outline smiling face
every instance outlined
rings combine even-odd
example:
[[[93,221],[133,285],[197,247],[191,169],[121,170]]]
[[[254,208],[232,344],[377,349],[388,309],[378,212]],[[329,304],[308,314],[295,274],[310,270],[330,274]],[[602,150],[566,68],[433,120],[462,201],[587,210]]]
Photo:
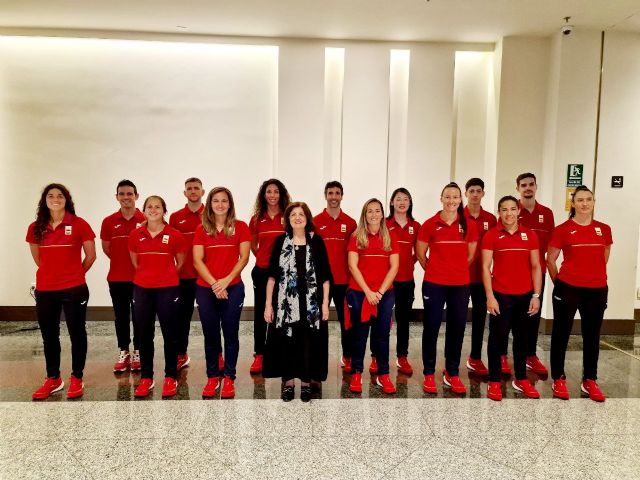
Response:
[[[504,200],[500,205],[498,211],[500,219],[502,223],[505,227],[509,227],[517,224],[518,220],[519,212],[518,204],[512,200]]]
[[[185,187],[184,194],[188,201],[192,203],[200,203],[205,192],[202,186],[199,182],[186,182]]]
[[[368,226],[379,227],[382,221],[383,217],[383,210],[381,205],[378,201],[373,201],[368,204],[366,208],[365,215],[366,221]]]
[[[472,185],[466,190],[465,195],[468,201],[468,205],[479,206],[481,201],[485,194],[483,188],[479,185]]]
[[[522,179],[521,179],[517,186],[517,191],[522,199],[534,199],[537,191],[537,187],[536,180],[532,177],[527,177]]]
[[[594,210],[595,200],[592,192],[582,190],[576,192],[573,197],[572,201],[572,205],[575,210],[576,214],[583,214],[592,215]]]
[[[153,197],[147,200],[144,207],[144,216],[148,222],[153,222],[162,221],[165,213],[161,200],[157,198]]]
[[[267,205],[273,207],[278,206],[280,198],[280,191],[277,185],[271,184],[267,186],[265,193],[265,198]]]
[[[458,208],[462,201],[460,189],[453,187],[448,187],[443,190],[441,197],[441,201],[443,206],[443,211],[450,213],[456,212]]]
[[[327,190],[325,196],[327,203],[327,207],[332,209],[336,208],[340,208],[342,197],[342,190],[338,187],[332,187]]]
[[[56,188],[52,188],[47,192],[46,199],[46,204],[51,213],[58,213],[65,210],[66,199],[63,193],[60,189]]]
[[[116,198],[120,204],[121,208],[126,209],[131,209],[135,207],[135,203],[139,196],[140,195],[136,194],[134,188],[130,186],[120,186],[117,190]]]
[[[408,210],[411,205],[410,197],[406,194],[399,191],[393,198],[391,204],[394,208],[394,212],[396,213],[407,214]]]
[[[301,207],[296,207],[291,210],[288,217],[289,223],[294,231],[303,231],[307,224],[307,218],[304,211]]]
[[[230,202],[228,196],[225,192],[217,192],[211,199],[211,206],[213,213],[217,216],[226,216],[230,208]]]

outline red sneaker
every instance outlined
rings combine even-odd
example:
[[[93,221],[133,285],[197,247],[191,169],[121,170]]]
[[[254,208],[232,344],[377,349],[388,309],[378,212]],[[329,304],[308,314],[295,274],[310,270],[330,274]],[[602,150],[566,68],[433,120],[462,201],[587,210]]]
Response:
[[[502,400],[502,396],[501,383],[499,382],[491,382],[491,380],[488,384],[487,395],[488,398],[495,401],[500,401]]]
[[[341,359],[341,366],[343,369],[344,373],[351,373],[351,358],[342,356]]]
[[[259,354],[254,354],[254,360],[250,367],[250,373],[253,374],[261,373],[262,372],[263,364],[263,355]]]
[[[369,370],[370,374],[377,374],[378,372],[378,368],[377,361],[375,357],[372,357],[371,360],[370,367],[369,365]]]
[[[139,383],[135,390],[134,395],[135,397],[139,398],[148,397],[154,387],[154,382],[152,378],[142,378]]]
[[[501,373],[505,375],[511,375],[511,368],[510,368],[507,355],[502,355],[501,358]]]
[[[356,393],[361,393],[362,391],[361,373],[360,372],[356,372],[352,375],[349,388],[351,392]]]
[[[534,373],[538,375],[548,375],[548,371],[546,367],[542,363],[537,356],[528,356],[526,360],[526,368],[530,370]]]
[[[529,398],[536,399],[540,398],[540,394],[534,386],[530,382],[527,378],[523,380],[514,380],[512,383],[513,388],[518,391],[522,393]]]
[[[180,354],[178,355],[177,364],[177,370],[180,370],[184,368],[189,365],[190,361],[190,359],[189,355],[185,353],[186,354]]]
[[[230,398],[234,398],[235,394],[234,381],[231,377],[225,375],[221,392],[221,398],[227,399]]]
[[[130,368],[131,372],[137,372],[141,370],[141,368],[140,355],[139,350],[134,350],[131,356]]]
[[[207,383],[202,392],[202,397],[207,398],[211,398],[215,397],[218,388],[220,384],[218,377],[209,377]]]
[[[581,391],[588,395],[591,400],[598,402],[604,402],[606,398],[595,380],[587,379],[582,382],[581,387]]]
[[[489,372],[487,368],[484,364],[481,359],[474,359],[471,357],[469,357],[466,363],[467,368],[471,371],[475,373],[480,376],[488,376]]]
[[[567,400],[570,398],[568,390],[566,384],[566,378],[563,376],[562,378],[554,380],[552,387],[553,397],[565,400]]]
[[[49,397],[53,393],[57,392],[63,389],[64,383],[60,377],[54,378],[49,377],[45,379],[44,384],[38,389],[32,393],[32,399],[37,400],[43,400]]]
[[[170,397],[176,395],[177,391],[177,380],[169,377],[165,377],[163,386],[162,395],[164,397]]]
[[[406,375],[410,375],[413,373],[413,369],[406,356],[402,356],[397,358],[396,364],[399,372]]]
[[[225,364],[224,359],[222,352],[221,354],[220,352],[218,360],[219,374],[221,376],[223,376],[224,368]]]
[[[391,394],[396,393],[396,388],[392,382],[388,374],[384,374],[378,376],[376,380],[377,385],[381,386],[383,392],[387,394]]]
[[[119,354],[119,358],[113,367],[113,371],[118,373],[126,371],[130,366],[130,361],[131,357],[128,351],[121,350]]]
[[[459,376],[449,376],[446,370],[443,370],[443,380],[445,384],[450,387],[452,392],[458,394],[462,394],[466,393],[466,388],[462,382]]]
[[[84,392],[83,390],[84,386],[82,379],[76,377],[72,375],[69,380],[69,386],[66,397],[70,399],[82,397]]]
[[[435,376],[433,374],[429,375],[425,375],[424,377],[423,386],[423,390],[425,393],[429,393],[433,394],[437,393],[437,388],[435,380]]]

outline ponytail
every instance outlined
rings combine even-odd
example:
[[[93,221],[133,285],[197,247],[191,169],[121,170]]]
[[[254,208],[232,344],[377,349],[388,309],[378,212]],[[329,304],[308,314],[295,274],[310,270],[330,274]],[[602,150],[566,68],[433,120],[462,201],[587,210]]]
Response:
[[[593,194],[593,193],[588,187],[584,185],[579,185],[571,195],[572,200],[572,204],[570,209],[569,218],[571,219],[575,217],[576,211],[575,213],[575,208],[573,205],[573,201],[575,194],[579,192],[580,191],[585,191],[590,193]]]

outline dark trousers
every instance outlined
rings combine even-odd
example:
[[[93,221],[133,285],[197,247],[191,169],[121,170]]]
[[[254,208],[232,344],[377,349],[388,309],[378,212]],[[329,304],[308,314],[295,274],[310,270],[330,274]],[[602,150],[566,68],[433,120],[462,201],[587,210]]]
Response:
[[[404,357],[408,356],[409,338],[409,328],[412,315],[412,309],[415,296],[415,281],[393,282],[395,297],[395,319],[397,336],[396,353],[397,357]]]
[[[179,312],[177,317],[176,334],[176,346],[178,354],[186,354],[188,349],[189,336],[190,330],[190,323],[193,315],[195,298],[196,284],[196,279],[180,279],[180,289]]]
[[[445,367],[449,376],[458,376],[460,359],[466,321],[470,291],[469,285],[442,285],[429,282],[423,282],[422,290],[424,305],[424,326],[422,340],[422,353],[424,369],[424,375],[431,375],[435,373],[438,334],[443,317],[443,310],[446,303],[446,318],[445,355]]]
[[[509,295],[494,291],[494,295],[499,305],[500,314],[496,316],[490,315],[489,327],[488,354],[490,377],[490,381],[497,382],[501,379],[501,356],[505,338],[508,338],[510,328],[513,335],[513,350],[515,379],[526,380],[526,353],[527,339],[528,313],[532,292],[521,295]]]
[[[377,306],[377,316],[372,318],[367,322],[361,321],[361,311],[363,302],[366,301],[364,293],[350,289],[348,289],[346,295],[352,326],[354,330],[354,345],[352,359],[352,368],[354,372],[362,372],[369,331],[370,327],[372,331],[373,350],[376,356],[378,367],[378,375],[389,374],[389,341],[391,321],[395,299],[395,292],[391,289],[386,291]]]
[[[487,313],[486,296],[484,285],[476,282],[470,284],[470,292],[472,304],[472,309],[471,313],[472,323],[471,347],[470,356],[472,359],[481,360],[485,326]],[[508,331],[507,336],[508,339]]]
[[[551,371],[553,380],[558,379],[565,375],[564,368],[566,351],[576,311],[580,311],[583,343],[583,380],[587,379],[596,380],[599,355],[599,348],[600,334],[604,313],[607,307],[608,287],[592,288],[575,287],[556,279],[553,291],[553,309],[554,317],[551,342]]]
[[[63,310],[71,342],[72,364],[72,375],[82,379],[87,355],[86,312],[89,294],[86,283],[69,289],[50,291],[35,291],[37,317],[43,341],[46,364],[47,377],[56,378],[60,377],[60,355],[61,351],[60,338],[60,316]]]
[[[545,283],[545,276],[543,273],[542,280],[542,285],[540,295],[540,309],[534,316],[527,316],[527,339],[526,356],[537,356],[537,342],[543,302]],[[507,355],[508,347],[508,334],[504,339],[502,351],[503,351],[502,355]]]
[[[253,283],[254,295],[254,351],[256,355],[264,355],[264,349],[266,336],[267,324],[264,319],[264,314],[266,299],[266,287],[268,279],[268,270],[256,266],[252,270],[251,275]],[[274,305],[274,311],[278,307]]]
[[[292,337],[283,335],[282,340],[282,381],[285,382],[299,377],[302,383],[309,383],[312,379],[313,345],[311,328],[304,321],[300,321],[292,326]]]
[[[236,367],[239,349],[239,322],[245,295],[244,283],[240,283],[227,287],[228,299],[217,299],[211,289],[196,285],[196,298],[204,336],[204,345],[207,373],[207,377],[211,378],[219,376],[218,357],[222,351],[220,329],[224,334],[224,375],[236,379]]]
[[[330,287],[330,300],[332,300],[336,309],[338,320],[340,324],[342,355],[347,358],[352,358],[353,342],[353,329],[345,329],[345,316],[344,311],[347,286],[346,284],[332,284]]]
[[[180,286],[157,288],[145,288],[134,285],[134,305],[136,325],[140,339],[141,378],[153,378],[155,322],[156,314],[159,321],[164,342],[165,376],[176,379],[177,372],[176,325],[180,307],[179,302]]]
[[[109,286],[109,291],[112,301],[115,318],[115,327],[118,346],[119,350],[129,351],[129,346],[131,341],[130,332],[130,323],[135,324],[135,314],[133,308],[133,282],[120,281],[118,282],[108,282]],[[133,328],[133,345],[135,350],[139,350],[139,340],[135,328]]]

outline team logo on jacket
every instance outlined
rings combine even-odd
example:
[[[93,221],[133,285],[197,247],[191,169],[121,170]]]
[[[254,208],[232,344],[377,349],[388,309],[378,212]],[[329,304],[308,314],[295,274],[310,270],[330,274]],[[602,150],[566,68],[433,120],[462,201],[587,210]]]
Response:
[[[346,233],[347,230],[346,225],[347,224],[341,224],[341,225],[340,229],[341,233]]]
[[[539,217],[539,223],[544,223],[544,215],[540,214]]]
[[[595,232],[597,236],[602,236],[602,231],[600,227],[593,227],[595,228]]]
[[[412,235],[414,234],[414,228],[413,226],[409,226],[408,231],[409,234]]]
[[[459,227],[459,233],[464,233],[461,225],[457,226]]]
[[[521,239],[524,241],[528,241],[528,238],[527,233],[523,232],[521,232]]]
[[[489,222],[485,222],[487,221],[483,222],[483,227],[485,231],[488,231],[489,227]]]
[[[72,226],[70,225],[66,225],[65,228],[65,235],[69,236],[72,235]]]
[[[136,223],[136,228],[140,228],[142,225],[142,223]]]
[[[168,244],[169,242],[169,235],[165,234],[166,235],[163,235],[162,239],[162,243],[164,244]]]

